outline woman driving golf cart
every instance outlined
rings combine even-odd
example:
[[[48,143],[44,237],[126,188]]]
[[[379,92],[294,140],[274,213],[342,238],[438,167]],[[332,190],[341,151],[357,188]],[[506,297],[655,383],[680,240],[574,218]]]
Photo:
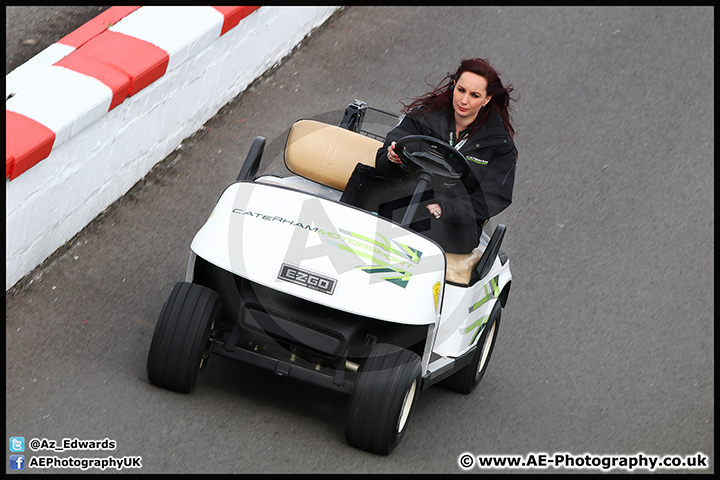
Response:
[[[455,73],[448,74],[435,89],[404,106],[404,118],[387,136],[383,147],[378,151],[374,173],[385,178],[386,191],[382,192],[377,188],[369,188],[364,193],[362,187],[376,182],[364,182],[351,179],[350,183],[357,182],[359,187],[358,196],[371,195],[378,214],[397,221],[408,204],[417,184],[417,177],[409,166],[406,151],[396,151],[396,142],[410,135],[422,135],[443,141],[461,153],[465,158],[460,181],[435,182],[422,196],[421,203],[410,227],[439,243],[447,253],[467,253],[477,247],[484,223],[511,204],[517,153],[513,140],[514,130],[511,124],[509,101],[513,87],[503,85],[497,73],[487,61],[477,58],[463,60]],[[420,149],[435,150],[437,156],[443,150],[447,158],[449,149],[439,148],[427,144]]]

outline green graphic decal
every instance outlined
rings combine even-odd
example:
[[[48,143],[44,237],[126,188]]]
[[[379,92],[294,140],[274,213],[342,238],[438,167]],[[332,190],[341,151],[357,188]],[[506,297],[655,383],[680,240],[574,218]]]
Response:
[[[362,266],[357,268],[369,274],[390,273],[396,273],[396,275],[381,277],[382,279],[395,284],[403,288],[405,288],[409,281],[412,274],[406,271],[400,269],[396,269],[376,266]]]
[[[415,263],[419,263],[422,252],[418,250],[403,244],[396,242],[400,247],[404,249],[405,253],[407,254],[411,261]]]
[[[379,233],[375,233],[384,242],[380,242],[356,233],[340,229],[340,232],[363,241],[368,242],[368,244],[378,247],[387,252],[404,257],[416,264],[418,263],[423,253],[418,250],[397,242],[395,242],[402,250],[398,250],[392,247],[391,243],[387,239],[387,238]]]
[[[392,266],[392,264],[407,267],[412,267],[419,262],[422,255],[421,251],[394,241],[402,250],[395,249],[387,238],[378,233],[380,241],[352,232],[339,230],[349,236],[342,239],[348,244],[335,243],[340,249],[370,260],[374,264],[355,267],[369,274],[392,274],[380,278],[404,288],[405,288],[413,274],[402,268]],[[367,243],[360,243],[353,239],[361,240]],[[360,248],[354,248],[349,245],[353,245]],[[371,252],[363,251],[362,248]]]
[[[495,276],[487,285],[486,283],[483,287],[486,295],[478,301],[469,307],[469,312],[467,313],[472,313],[490,300],[499,296],[499,289],[498,282],[499,276]]]
[[[469,314],[477,310],[489,301],[498,297],[500,293],[498,283],[499,275],[491,279],[489,283],[488,283],[483,286],[485,296],[469,307]],[[468,334],[475,330],[476,330],[470,343],[472,345],[488,320],[490,315],[484,315],[466,328],[461,330],[463,334]]]
[[[482,329],[489,319],[489,315],[485,315],[478,320],[474,323],[467,327],[463,332],[463,334],[467,334],[471,332],[475,329],[477,329],[470,343],[471,346],[475,341],[478,335],[482,330]]]

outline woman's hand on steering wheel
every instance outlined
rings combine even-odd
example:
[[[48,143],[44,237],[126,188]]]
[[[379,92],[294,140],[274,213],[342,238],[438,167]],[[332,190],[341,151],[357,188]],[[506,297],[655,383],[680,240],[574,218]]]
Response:
[[[430,204],[425,208],[427,208],[429,212],[437,218],[439,219],[442,214],[442,210],[439,204]]]
[[[393,141],[390,146],[388,146],[387,150],[388,152],[387,156],[389,161],[396,164],[402,164],[402,163],[399,157],[395,152],[394,150],[396,142]]]

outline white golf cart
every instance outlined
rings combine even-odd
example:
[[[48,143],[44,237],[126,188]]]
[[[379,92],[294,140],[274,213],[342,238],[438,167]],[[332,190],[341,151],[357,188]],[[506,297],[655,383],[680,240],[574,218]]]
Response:
[[[151,343],[146,367],[151,383],[177,392],[191,392],[210,354],[224,355],[284,375],[351,394],[346,421],[346,438],[351,445],[380,454],[389,454],[402,439],[419,392],[439,382],[458,392],[470,393],[485,374],[511,284],[508,256],[500,249],[506,226],[498,225],[491,237],[483,233],[477,248],[466,254],[446,254],[438,243],[407,227],[418,206],[419,194],[413,197],[400,223],[339,201],[356,163],[373,165],[381,142],[362,131],[364,114],[370,108],[357,101],[349,106],[340,126],[303,119],[292,125],[284,152],[285,163],[292,176],[257,175],[266,140],[260,136],[254,141],[237,180],[224,190],[207,222],[194,237],[185,281],[176,284],[165,301]],[[403,160],[413,167],[418,179],[417,193],[439,181],[458,178],[465,158],[446,143],[426,138],[409,138],[397,143]],[[420,142],[427,145],[412,152],[408,145]]]

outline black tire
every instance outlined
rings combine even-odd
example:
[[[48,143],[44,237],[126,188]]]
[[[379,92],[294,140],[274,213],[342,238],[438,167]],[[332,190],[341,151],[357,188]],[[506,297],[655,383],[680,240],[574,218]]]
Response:
[[[460,393],[469,394],[475,389],[482,379],[487,369],[488,365],[497,337],[501,316],[501,306],[498,301],[494,307],[477,344],[478,346],[471,362],[453,375],[441,382],[442,386],[456,392]]]
[[[412,411],[419,394],[421,385],[421,361],[417,354],[397,346],[388,344],[377,344],[371,351],[367,360],[363,362],[358,373],[355,389],[351,397],[347,414],[346,437],[348,443],[358,448],[382,455],[391,453],[405,434]]]
[[[147,364],[148,379],[157,386],[182,393],[189,393],[194,389],[199,373],[204,367],[209,354],[210,338],[215,320],[220,310],[220,297],[215,291],[199,285],[180,281],[173,287],[164,304],[151,342]]]

